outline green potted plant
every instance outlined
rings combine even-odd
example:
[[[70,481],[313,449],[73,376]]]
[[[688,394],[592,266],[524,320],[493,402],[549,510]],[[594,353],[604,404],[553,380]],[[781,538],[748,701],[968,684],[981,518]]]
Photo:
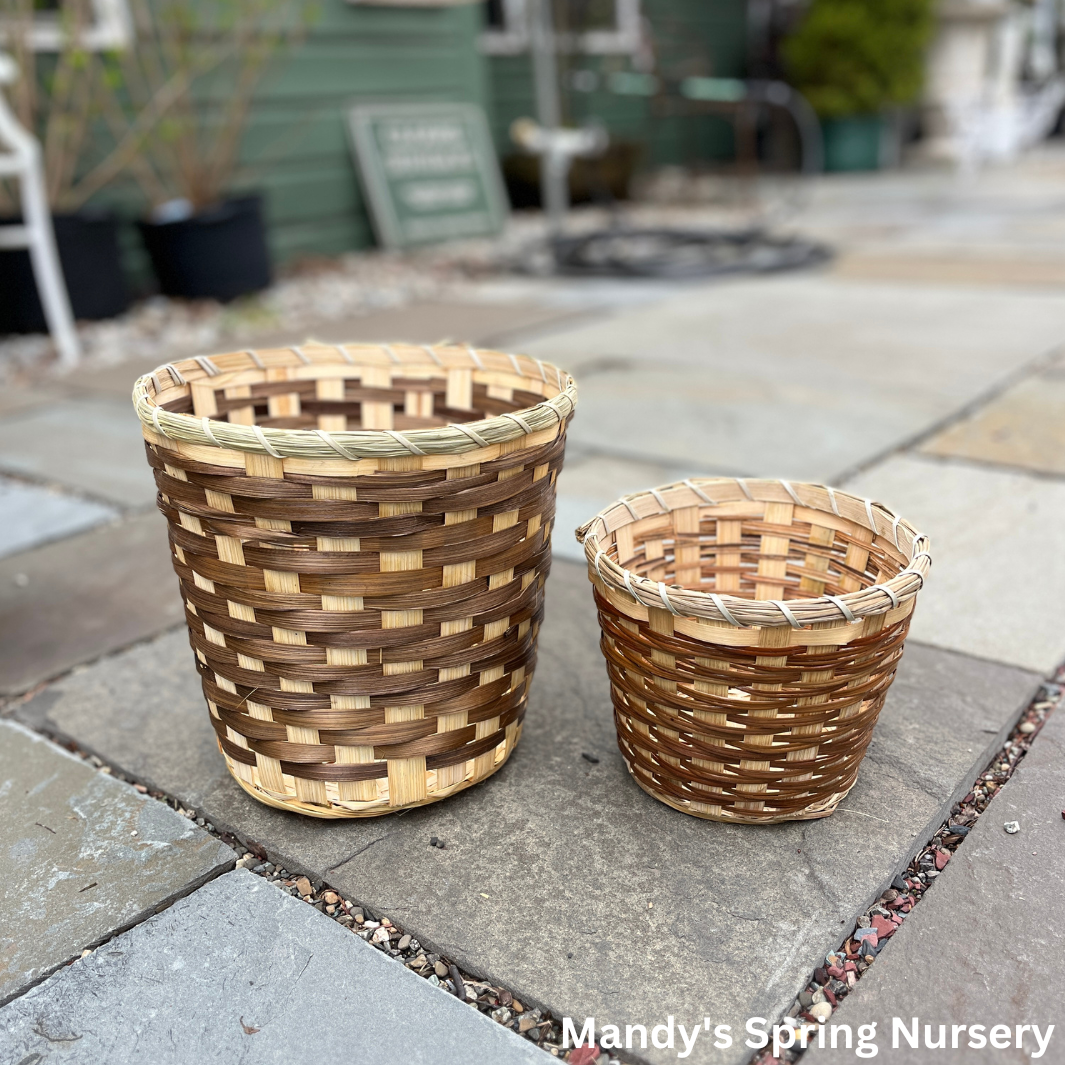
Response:
[[[803,19],[783,45],[783,58],[793,86],[805,95],[822,120],[825,142],[825,170],[851,170],[876,169],[880,163],[885,110],[915,103],[922,88],[924,53],[934,28],[933,0],[811,0]]]
[[[34,20],[41,5],[35,0],[8,0],[2,17],[3,45],[18,65],[20,76],[10,92],[10,103],[20,123],[41,140],[46,187],[60,260],[75,318],[104,319],[122,313],[129,305],[129,295],[120,257],[117,218],[113,211],[92,201],[97,193],[117,177],[139,148],[140,123],[109,139],[92,135],[105,120],[108,56],[83,44],[92,15],[90,0],[58,0],[51,15],[58,31],[56,48],[39,52],[34,46]],[[0,251],[0,332],[35,332],[47,329],[27,250],[11,248]],[[20,206],[15,188],[0,181],[0,226],[21,224]]]
[[[188,298],[210,298],[226,301],[266,287],[272,278],[260,194],[235,191],[248,177],[239,164],[240,148],[255,91],[279,50],[292,41],[308,17],[308,7],[291,0],[135,0],[131,5],[134,45],[120,57],[113,102],[134,117],[153,110],[158,114],[130,171],[151,206],[148,216],[138,226],[163,294]]]

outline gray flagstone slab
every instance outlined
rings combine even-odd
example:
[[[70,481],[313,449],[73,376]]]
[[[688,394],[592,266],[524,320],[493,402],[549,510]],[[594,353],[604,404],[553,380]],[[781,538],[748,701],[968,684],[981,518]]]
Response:
[[[1058,294],[849,281],[818,272],[691,285],[671,298],[533,341],[526,349],[573,372],[580,386],[580,408],[570,433],[574,444],[720,473],[828,481],[926,431],[1065,340],[1065,297]]]
[[[190,1065],[269,1065],[294,1062],[366,1062],[375,1065],[533,1065],[544,1060],[542,1052],[471,1007],[391,961],[343,927],[250,872],[238,870],[221,877],[56,975],[0,1011],[0,1061],[15,1063],[61,1061],[69,1065]]]
[[[171,564],[165,524],[157,513],[131,516],[123,521],[0,559],[0,694],[18,694],[89,660],[157,634],[183,621],[183,606]]]
[[[85,396],[44,405],[12,416],[0,422],[0,468],[29,478],[57,483],[127,508],[148,508],[156,501],[156,486],[145,457],[140,427],[130,399],[134,378],[131,374],[125,399]]]
[[[849,491],[884,502],[932,539],[933,570],[916,608],[910,635],[935,645],[1049,674],[1065,657],[1065,553],[1062,549],[1062,530],[1065,525],[1065,481],[1018,472],[900,454],[858,476],[844,485]]]
[[[82,532],[119,515],[115,509],[101,504],[47,488],[0,477],[0,558],[33,548],[47,542]]]
[[[6,867],[0,882],[0,1002],[17,995],[94,944],[138,920],[233,864],[234,852],[168,806],[107,775],[14,722],[0,720],[0,851]]]

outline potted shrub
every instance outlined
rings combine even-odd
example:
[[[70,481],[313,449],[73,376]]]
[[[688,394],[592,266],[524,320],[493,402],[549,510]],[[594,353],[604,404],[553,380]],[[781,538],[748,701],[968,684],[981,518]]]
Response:
[[[116,215],[105,207],[89,205],[90,199],[121,172],[138,147],[137,130],[131,129],[107,142],[91,135],[97,124],[104,122],[107,57],[82,47],[83,32],[91,15],[89,0],[59,0],[56,13],[63,41],[56,53],[38,53],[32,48],[30,30],[36,4],[31,0],[14,0],[4,13],[4,44],[19,66],[20,76],[9,97],[21,125],[41,139],[47,191],[60,259],[75,319],[104,319],[122,313],[129,305],[129,294],[121,263]],[[28,251],[20,248],[0,250],[0,332],[32,332],[47,330]],[[19,203],[14,190],[0,183],[0,224],[20,224]]]
[[[792,84],[806,96],[823,121],[826,170],[851,170],[876,169],[880,164],[885,126],[884,111],[914,103],[922,89],[924,53],[934,27],[933,0],[812,0],[796,31],[784,42],[783,55]]]
[[[144,142],[144,149],[131,171],[149,202],[150,213],[138,226],[163,294],[227,301],[270,285],[271,269],[260,194],[235,192],[248,177],[239,166],[239,151],[254,92],[278,50],[293,38],[308,10],[288,0],[138,0],[131,5],[135,43],[120,59],[120,87],[113,98],[136,115],[155,109],[158,116]]]

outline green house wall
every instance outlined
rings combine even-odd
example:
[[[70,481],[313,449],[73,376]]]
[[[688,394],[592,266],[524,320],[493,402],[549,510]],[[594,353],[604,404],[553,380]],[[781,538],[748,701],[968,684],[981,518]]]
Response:
[[[486,109],[501,155],[510,151],[508,128],[514,118],[535,112],[528,56],[484,57],[477,47],[484,13],[480,4],[432,8],[376,7],[339,0],[321,0],[318,17],[299,46],[277,60],[277,68],[260,87],[244,139],[241,159],[249,168],[242,183],[265,190],[272,248],[279,263],[298,256],[335,254],[373,244],[373,234],[353,166],[346,126],[346,108],[356,100],[382,99],[475,102]],[[653,29],[658,70],[671,79],[689,74],[738,75],[743,71],[745,0],[644,0],[643,7]],[[596,113],[616,137],[645,143],[647,163],[687,162],[725,156],[731,151],[731,127],[718,118],[655,117],[651,100],[600,93],[570,94],[575,122]],[[588,60],[604,69],[631,70],[628,56]]]
[[[346,125],[347,107],[357,100],[422,100],[472,102],[488,108],[487,69],[476,47],[482,17],[479,5],[433,8],[369,7],[336,0],[322,0],[320,14],[301,43],[277,62],[278,69],[261,84],[244,140],[241,160],[249,168],[242,183],[265,190],[272,249],[279,263],[299,255],[333,254],[373,244],[373,235],[353,165]]]

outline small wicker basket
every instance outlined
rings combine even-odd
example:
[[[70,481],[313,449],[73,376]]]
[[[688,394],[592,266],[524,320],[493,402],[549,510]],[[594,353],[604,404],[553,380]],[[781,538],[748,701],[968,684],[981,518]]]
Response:
[[[218,742],[231,773],[245,790],[267,805],[324,818],[372,816],[445,798],[488,777],[504,763],[518,742],[532,674],[549,564],[555,485],[577,392],[572,378],[539,360],[453,345],[327,345],[310,342],[300,347],[231,353],[168,364],[136,381],[134,396],[169,533],[191,638]]]
[[[819,485],[775,481],[714,478],[690,480],[624,497],[576,531],[585,549],[599,617],[620,746],[632,776],[645,791],[678,810],[712,820],[760,824],[830,815],[852,786],[901,655],[916,596],[930,567],[929,541],[883,505]]]

